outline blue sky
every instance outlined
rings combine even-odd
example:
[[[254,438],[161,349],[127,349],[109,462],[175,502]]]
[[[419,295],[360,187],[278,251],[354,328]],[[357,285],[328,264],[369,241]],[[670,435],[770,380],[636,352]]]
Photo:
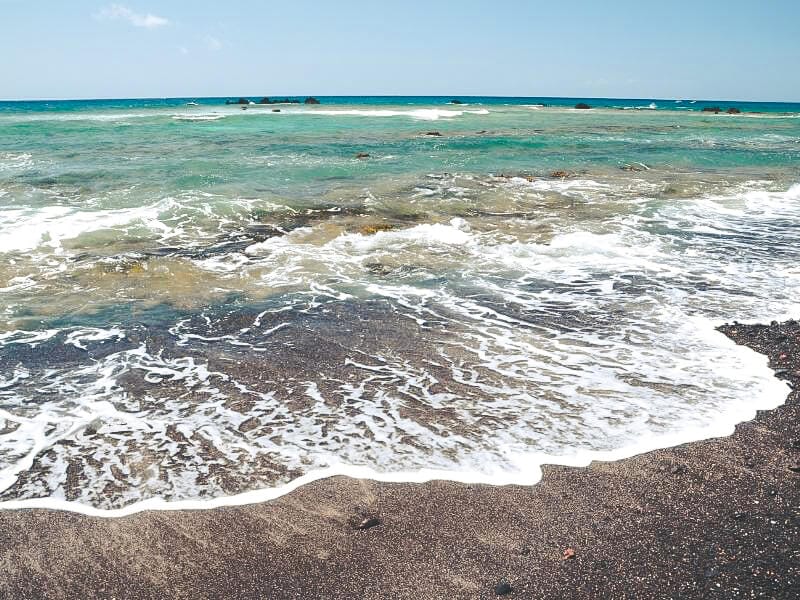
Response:
[[[668,2],[577,0],[416,1],[386,3],[373,0],[231,2],[196,0],[122,0],[118,3],[82,0],[0,0],[0,98],[168,97],[179,96],[402,94],[417,95],[484,95],[675,98],[800,101],[800,3],[796,0],[749,1],[739,0],[673,0]]]

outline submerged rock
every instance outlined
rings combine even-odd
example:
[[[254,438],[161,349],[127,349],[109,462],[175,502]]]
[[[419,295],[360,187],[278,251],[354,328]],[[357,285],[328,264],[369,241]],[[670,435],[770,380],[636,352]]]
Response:
[[[460,105],[464,103],[462,101],[455,99],[453,99],[448,103],[454,105]]]
[[[392,268],[382,263],[378,262],[370,263],[365,265],[368,271],[374,275],[381,276],[385,276],[390,274],[393,270]]]
[[[562,179],[567,178],[571,176],[571,173],[567,171],[563,170],[561,170],[551,171],[550,176],[552,178],[558,178]]]
[[[721,112],[721,108],[717,106],[712,106],[710,107],[704,107],[702,108],[702,112],[714,113],[717,114]]]
[[[629,163],[631,164],[626,164],[620,167],[622,169],[620,170],[638,172],[651,170],[646,164],[642,163]]]
[[[440,137],[442,136],[441,132],[437,131],[427,131],[429,132],[425,132],[423,135],[427,136],[436,137]]]
[[[741,110],[735,107],[731,107],[726,111],[727,113],[728,114],[741,114]]]
[[[365,159],[370,157],[370,154],[365,152],[358,152],[355,157],[358,159]]]
[[[373,224],[369,224],[365,225],[359,228],[359,232],[363,235],[372,235],[379,232],[392,230],[394,227],[393,225],[386,223],[377,223]]]
[[[583,109],[583,110],[592,108],[591,106],[585,103],[577,103],[574,108],[577,109]]]
[[[316,105],[321,104],[319,100],[313,97],[308,97],[304,102],[305,104],[310,105]]]

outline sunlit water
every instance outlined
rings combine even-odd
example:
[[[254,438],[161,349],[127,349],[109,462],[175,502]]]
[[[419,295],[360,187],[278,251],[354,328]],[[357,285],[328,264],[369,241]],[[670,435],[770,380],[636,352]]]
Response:
[[[701,429],[780,401],[783,391],[763,365],[713,330],[724,321],[766,320],[797,315],[800,290],[800,106],[747,105],[763,114],[707,115],[684,105],[645,101],[588,111],[490,99],[449,106],[444,99],[324,99],[322,106],[226,106],[217,100],[157,102],[0,104],[0,492],[0,501],[50,497],[111,509],[154,497],[172,500],[215,497],[281,485],[310,472],[338,465],[361,465],[382,473],[431,469],[525,478],[536,457],[619,450],[686,429]]]

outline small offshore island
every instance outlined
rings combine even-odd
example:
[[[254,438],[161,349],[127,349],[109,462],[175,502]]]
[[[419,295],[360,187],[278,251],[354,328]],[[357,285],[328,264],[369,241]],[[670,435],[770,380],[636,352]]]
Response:
[[[316,105],[320,104],[319,100],[313,97],[308,97],[303,101],[294,98],[272,99],[268,97],[262,97],[259,101],[255,102],[244,97],[239,97],[236,101],[226,100],[227,105],[233,104],[244,105],[257,104],[261,105],[282,104],[295,104]]]

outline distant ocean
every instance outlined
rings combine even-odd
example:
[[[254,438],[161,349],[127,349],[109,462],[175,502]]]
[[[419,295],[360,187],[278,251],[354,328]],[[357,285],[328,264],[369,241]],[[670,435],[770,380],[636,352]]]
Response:
[[[800,316],[800,104],[641,99],[421,97],[318,97],[320,104],[238,105],[235,98],[0,102],[0,508],[67,501],[103,509],[129,507],[146,499],[205,500],[259,489],[276,496],[287,485],[325,474],[351,473],[398,479],[438,477],[494,483],[534,483],[543,462],[575,463],[728,432],[734,424],[783,401],[786,392],[760,357],[714,331],[724,321],[765,321]]]

